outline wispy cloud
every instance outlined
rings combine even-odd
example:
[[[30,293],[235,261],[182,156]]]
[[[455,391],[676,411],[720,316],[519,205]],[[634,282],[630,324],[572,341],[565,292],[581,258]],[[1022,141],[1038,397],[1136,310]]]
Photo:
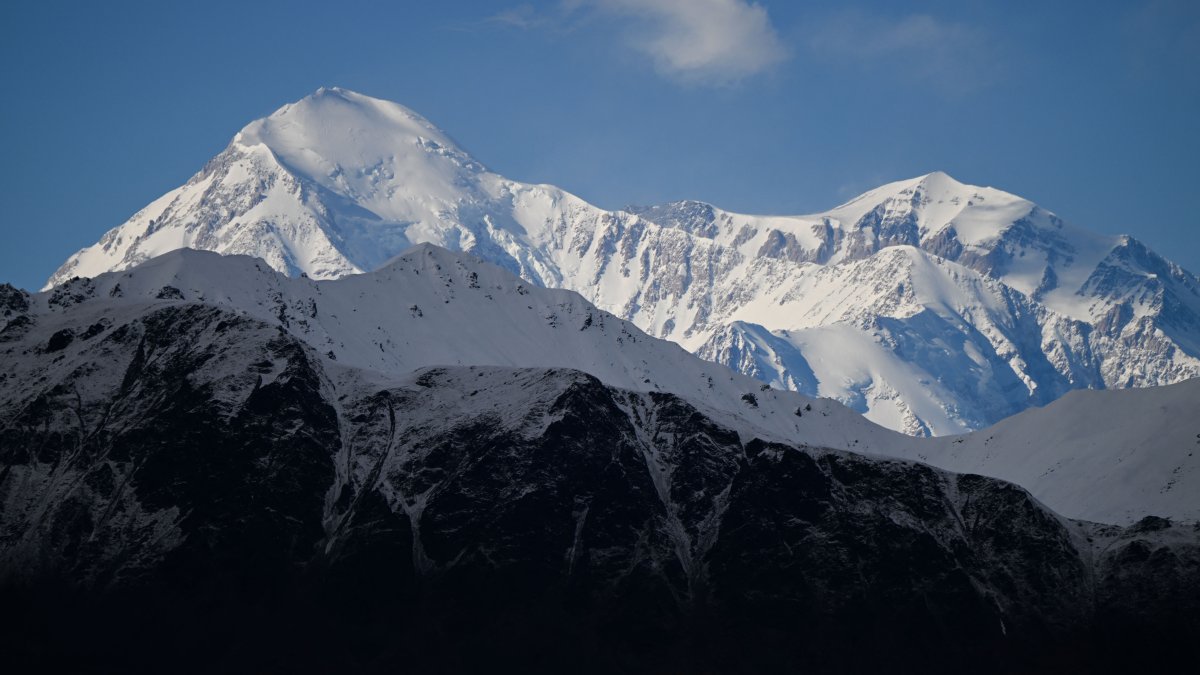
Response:
[[[763,71],[783,60],[787,53],[763,6],[742,0],[587,0],[599,10],[626,17],[632,21],[627,37],[635,48],[650,56],[659,72],[682,81],[721,84],[726,84]]]
[[[656,71],[667,77],[683,83],[713,85],[730,84],[767,70],[787,58],[788,54],[763,5],[745,0],[563,0],[553,11],[539,12],[528,4],[518,6],[491,17],[490,22],[521,28],[544,28],[566,23],[569,18],[586,22],[588,17],[611,19],[615,22],[625,42],[634,50],[648,56]]]
[[[485,19],[485,23],[523,29],[528,29],[548,27],[557,21],[557,17],[552,17],[538,11],[531,3],[524,3],[505,9]]]
[[[851,9],[812,23],[807,32],[806,45],[813,57],[831,62],[885,70],[893,76],[953,94],[967,93],[991,83],[1000,75],[1001,62],[987,33],[977,27],[924,14],[890,17]]]

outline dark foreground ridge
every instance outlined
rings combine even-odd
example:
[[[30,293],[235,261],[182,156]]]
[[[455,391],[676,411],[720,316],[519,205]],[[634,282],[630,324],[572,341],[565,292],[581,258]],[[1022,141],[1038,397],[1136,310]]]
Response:
[[[8,672],[688,672],[1128,672],[1165,667],[1186,656],[1200,634],[1200,550],[1194,530],[1154,518],[1125,529],[1065,521],[1002,480],[950,474],[923,465],[739,438],[675,396],[616,390],[579,371],[458,367],[426,369],[392,382],[327,361],[279,328],[208,304],[183,302],[151,306],[135,317],[84,322],[43,335],[17,291],[6,295],[0,357],[22,368],[0,375],[0,640]]]

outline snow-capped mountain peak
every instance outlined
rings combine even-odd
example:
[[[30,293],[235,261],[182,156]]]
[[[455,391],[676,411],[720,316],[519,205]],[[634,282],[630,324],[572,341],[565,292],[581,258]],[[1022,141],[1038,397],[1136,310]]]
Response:
[[[406,107],[335,87],[319,91],[241,129],[232,142],[248,149],[262,145],[292,174],[305,177],[336,194],[367,208],[380,217],[398,220],[412,219],[420,215],[412,202],[434,205],[451,205],[463,197],[464,188],[484,168],[432,123]]]
[[[995,188],[968,185],[940,171],[883,185],[826,212],[792,216],[747,215],[694,200],[608,212],[553,186],[520,183],[488,171],[431,123],[405,107],[338,88],[323,89],[247,126],[188,183],[160,198],[63,264],[48,285],[128,267],[182,247],[256,256],[288,275],[328,280],[376,269],[413,244],[424,242],[471,253],[539,285],[574,289],[599,307],[712,360],[747,369],[768,383],[841,400],[874,420],[909,433],[937,435],[978,428],[1074,389],[1163,385],[1200,375],[1200,280],[1133,240],[1093,233],[1071,225],[1030,201]]]
[[[405,106],[334,87],[322,89],[246,126],[234,136],[227,148],[184,185],[150,204],[96,245],[77,253],[52,277],[48,287],[75,275],[91,276],[110,269],[123,269],[173,249],[189,247],[262,257],[278,270],[321,278],[332,278],[373,269],[419,240],[455,246],[461,235],[446,233],[458,222],[453,213],[465,205],[487,200],[488,172],[440,129]]]
[[[390,140],[414,139],[424,137],[461,152],[450,138],[431,122],[416,112],[400,104],[372,97],[338,87],[323,87],[298,101],[284,105],[267,117],[251,122],[238,133],[234,140],[250,145],[260,141],[278,150],[296,142],[308,143],[321,154],[347,156],[384,145]],[[365,142],[355,146],[345,144],[346,132],[352,137],[358,136]],[[337,136],[332,139],[319,136],[322,130],[333,131]],[[326,144],[330,140],[338,141],[333,144]],[[289,136],[290,131],[299,134]]]
[[[908,238],[913,245],[929,244],[940,238],[951,237],[965,246],[979,246],[993,241],[1014,223],[1031,215],[1038,208],[1032,202],[995,188],[974,186],[960,182],[943,172],[938,171],[914,178],[890,183],[870,191],[828,212],[811,216],[815,219],[832,218],[848,229],[888,226],[905,228],[909,231],[895,233]],[[952,228],[953,234],[945,233]]]

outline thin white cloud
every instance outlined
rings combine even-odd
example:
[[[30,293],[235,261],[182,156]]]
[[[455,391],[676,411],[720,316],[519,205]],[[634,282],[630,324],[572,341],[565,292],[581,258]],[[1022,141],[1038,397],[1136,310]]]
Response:
[[[490,23],[525,29],[536,28],[568,30],[603,20],[616,24],[625,44],[648,57],[656,70],[664,76],[686,83],[718,85],[729,84],[762,72],[787,58],[788,54],[763,5],[745,0],[562,0],[555,9],[538,11],[527,3],[513,7],[489,18]]]
[[[634,48],[650,56],[657,70],[663,74],[682,81],[715,84],[727,84],[764,71],[786,58],[787,52],[771,22],[765,8],[757,3],[740,0],[584,0],[583,4],[589,5],[600,11],[630,20],[627,37]]]
[[[806,44],[814,56],[838,64],[885,69],[899,78],[931,86],[948,93],[965,93],[990,83],[1000,73],[1000,62],[986,33],[970,25],[941,19],[925,14],[889,17],[852,10],[841,13],[811,24]]]
[[[483,23],[487,23],[521,29],[529,29],[546,27],[554,23],[552,18],[542,14],[529,3],[524,3],[505,9],[485,19]]]

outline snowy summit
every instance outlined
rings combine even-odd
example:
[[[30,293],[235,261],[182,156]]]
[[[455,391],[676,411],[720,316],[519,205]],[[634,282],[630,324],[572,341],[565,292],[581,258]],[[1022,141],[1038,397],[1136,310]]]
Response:
[[[1172,383],[1200,375],[1200,280],[1129,237],[1102,236],[1076,227],[1027,200],[996,189],[967,185],[939,172],[882,186],[824,213],[799,216],[755,216],[728,212],[698,201],[607,211],[553,186],[519,183],[489,171],[429,121],[401,105],[328,87],[247,126],[201,172],[70,258],[47,284],[127,268],[171,250],[187,247],[262,258],[277,271],[324,280],[373,270],[414,244],[427,243],[471,253],[542,286],[568,288],[648,332],[777,387],[837,399],[882,425],[916,435],[944,435],[981,428],[1032,406],[1045,405],[1073,389],[1145,387]]]

